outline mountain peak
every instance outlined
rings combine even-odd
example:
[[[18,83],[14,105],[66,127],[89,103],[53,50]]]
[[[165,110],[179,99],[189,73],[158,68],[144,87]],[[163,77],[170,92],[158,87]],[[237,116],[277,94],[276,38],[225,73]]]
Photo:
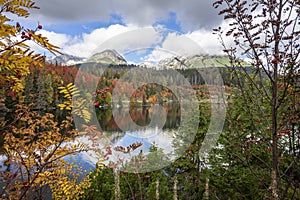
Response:
[[[116,64],[118,65],[123,64],[127,64],[127,61],[116,51],[111,49],[107,49],[101,52],[97,53],[96,53],[86,60],[89,62],[94,62],[108,64]]]
[[[80,57],[75,56],[67,54],[62,54],[53,58],[48,59],[48,63],[49,62],[53,64],[69,65],[73,65],[84,62],[85,59]]]

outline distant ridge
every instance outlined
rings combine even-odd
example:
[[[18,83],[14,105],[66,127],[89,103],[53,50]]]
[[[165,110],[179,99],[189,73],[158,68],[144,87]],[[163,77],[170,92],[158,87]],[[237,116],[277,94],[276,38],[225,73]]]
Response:
[[[230,66],[230,60],[228,56],[221,56],[213,55],[215,56],[203,55],[193,55],[189,56],[175,56],[166,58],[159,61],[156,64],[151,62],[144,61],[136,65],[144,68],[163,69],[185,69],[194,68],[217,67],[223,67]],[[117,65],[128,65],[128,64],[124,57],[115,50],[109,49],[96,53],[89,58],[88,59],[70,55],[66,54],[61,55],[54,58],[49,59],[48,62],[55,64],[68,65],[72,65],[84,63],[97,63]],[[241,65],[245,67],[251,66],[252,65],[244,60],[241,60]]]
[[[49,59],[47,61],[50,63],[58,65],[73,65],[85,62],[85,58],[83,58],[67,54],[63,54]]]
[[[192,55],[187,57],[183,56],[175,56],[164,59],[159,61],[157,65],[155,67],[158,69],[184,69],[195,68],[216,67],[223,67],[230,66],[230,60],[228,56],[218,56],[198,55]],[[241,65],[244,66],[250,66],[250,64],[242,60],[241,61]]]
[[[99,53],[97,53],[93,55],[89,58],[88,57],[87,62],[93,62],[107,64],[122,65],[126,65],[127,63],[127,62],[118,52],[114,50],[108,49],[109,50],[105,50]]]

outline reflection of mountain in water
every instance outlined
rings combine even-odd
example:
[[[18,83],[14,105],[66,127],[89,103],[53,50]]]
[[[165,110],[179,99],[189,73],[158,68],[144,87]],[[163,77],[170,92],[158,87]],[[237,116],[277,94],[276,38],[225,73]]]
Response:
[[[173,143],[175,133],[180,125],[181,119],[180,104],[176,103],[165,104],[163,107],[155,105],[148,107],[141,107],[121,108],[117,110],[118,118],[118,124],[122,125],[122,131],[114,120],[113,111],[112,109],[103,109],[97,111],[98,120],[105,137],[105,142],[100,137],[98,142],[99,148],[103,150],[109,144],[113,149],[118,146],[127,147],[137,142],[141,142],[142,146],[138,148],[129,154],[126,154],[113,150],[113,154],[110,158],[110,161],[117,161],[119,157],[125,159],[129,159],[137,155],[141,152],[145,155],[149,153],[150,148],[153,144],[160,149],[163,149],[164,153],[168,154],[172,154],[174,149],[172,145]],[[95,164],[97,160],[96,156],[91,152],[84,152],[77,156],[77,159],[89,166]],[[79,141],[87,144],[92,145],[86,136],[77,138]],[[164,109],[166,115],[160,117],[160,109]],[[139,125],[137,129],[133,129],[137,127],[132,125],[132,121]],[[156,121],[160,121],[159,127],[157,125]],[[150,121],[154,119],[154,123]]]
[[[116,131],[134,131],[136,126],[135,125],[142,127],[146,127],[150,124],[151,120],[162,120],[156,115],[159,111],[160,107],[154,105],[150,107],[136,107],[124,108],[120,107],[114,114],[118,116],[113,116],[113,112],[112,109],[105,109],[97,110],[97,114],[98,120],[102,130],[110,132],[111,131],[115,132]],[[177,129],[180,125],[180,119],[181,115],[180,108],[180,104],[176,103],[171,103],[163,106],[164,109],[167,115],[162,129]],[[136,123],[133,127],[132,121]],[[118,119],[117,124],[115,119]],[[153,129],[156,126],[152,126]],[[122,130],[119,128],[122,127]],[[128,112],[129,109],[129,114]]]

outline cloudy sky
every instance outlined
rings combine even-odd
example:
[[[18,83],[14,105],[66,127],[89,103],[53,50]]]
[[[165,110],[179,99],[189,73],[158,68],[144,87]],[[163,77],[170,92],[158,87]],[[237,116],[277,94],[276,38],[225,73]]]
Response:
[[[130,57],[130,52],[140,49],[140,61],[149,61],[162,58],[166,56],[167,52],[178,52],[196,53],[221,54],[222,52],[220,45],[215,35],[212,35],[212,29],[224,24],[221,17],[218,16],[218,11],[212,7],[213,0],[146,0],[112,0],[108,1],[100,0],[50,0],[46,1],[36,1],[40,9],[32,12],[30,18],[23,21],[24,26],[34,27],[38,23],[42,24],[44,28],[40,32],[49,38],[50,42],[61,47],[61,52],[81,57],[88,57],[104,48],[115,48],[126,57]],[[193,42],[199,46],[198,50],[192,49],[194,44],[188,45]]]

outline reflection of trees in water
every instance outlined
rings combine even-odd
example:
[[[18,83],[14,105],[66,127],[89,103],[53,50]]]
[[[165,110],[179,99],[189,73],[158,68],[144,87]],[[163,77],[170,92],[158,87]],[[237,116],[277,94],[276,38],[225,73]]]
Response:
[[[156,106],[146,107],[141,106],[139,107],[130,107],[129,110],[130,118],[128,118],[128,109],[120,107],[117,112],[119,119],[118,124],[122,125],[122,127],[126,127],[126,130],[132,130],[131,124],[131,120],[135,122],[137,125],[146,127],[151,121],[151,116],[155,116],[155,114],[159,112],[161,108]],[[165,123],[162,129],[174,129],[180,127],[180,122],[181,114],[180,105],[176,103],[170,103],[162,106],[167,114]],[[119,128],[114,119],[111,108],[107,109],[101,109],[97,110],[97,115],[99,123],[103,131],[124,131]],[[155,120],[160,120],[158,117],[154,117]]]

